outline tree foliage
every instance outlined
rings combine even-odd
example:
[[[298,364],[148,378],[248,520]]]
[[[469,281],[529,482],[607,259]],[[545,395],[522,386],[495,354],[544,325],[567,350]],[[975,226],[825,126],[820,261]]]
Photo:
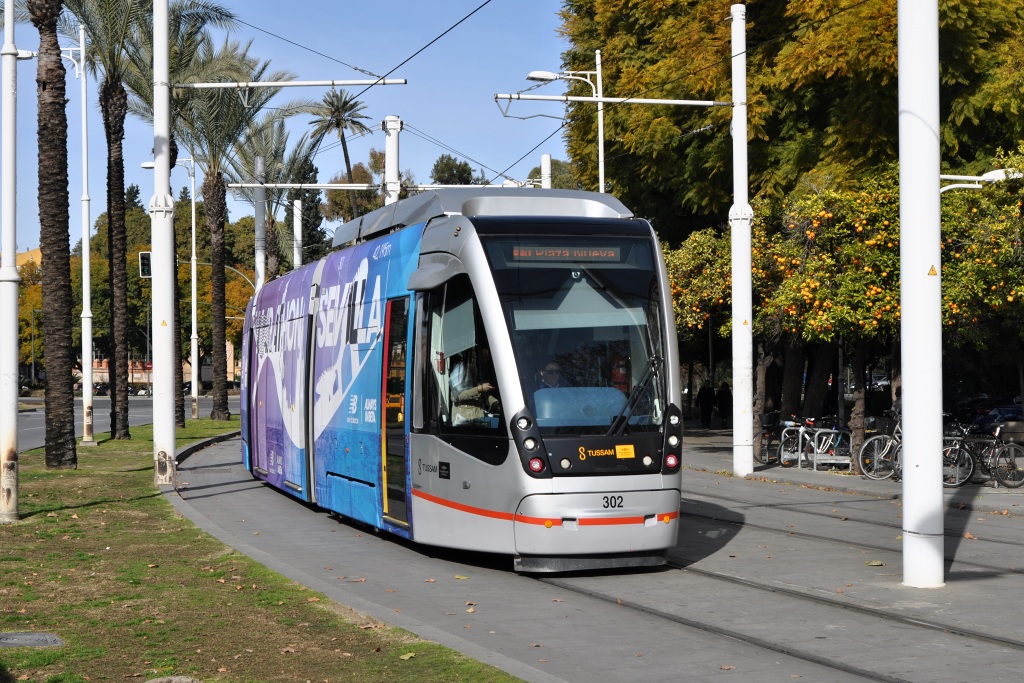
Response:
[[[448,154],[442,154],[435,162],[431,170],[430,175],[433,183],[441,185],[469,185],[474,183],[473,169],[467,161],[460,161]]]
[[[894,162],[897,148],[897,1],[836,2],[832,0],[754,0],[746,6],[750,183],[753,195],[780,201],[803,184],[839,190],[851,189],[876,167]],[[567,70],[594,69],[594,49],[602,50],[604,96],[730,101],[730,0],[667,0],[655,3],[632,0],[564,0],[562,29],[572,45],[562,56]],[[639,214],[653,217],[663,236],[678,243],[691,228],[722,222],[732,201],[730,109],[621,104],[605,107],[606,175],[610,189]],[[941,84],[943,161],[959,173],[983,171],[999,148],[1013,148],[1024,135],[1021,104],[1024,27],[1024,7],[1016,0],[940,1]],[[585,187],[597,176],[593,152],[596,122],[591,104],[581,103],[569,106],[567,144],[572,163]],[[590,94],[581,82],[577,94]]]

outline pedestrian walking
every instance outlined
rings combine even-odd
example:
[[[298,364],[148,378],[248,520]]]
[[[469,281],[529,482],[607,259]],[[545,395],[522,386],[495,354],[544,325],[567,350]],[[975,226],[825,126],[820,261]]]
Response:
[[[728,383],[723,382],[716,395],[716,403],[718,412],[722,420],[722,427],[729,427],[731,420],[733,398]]]

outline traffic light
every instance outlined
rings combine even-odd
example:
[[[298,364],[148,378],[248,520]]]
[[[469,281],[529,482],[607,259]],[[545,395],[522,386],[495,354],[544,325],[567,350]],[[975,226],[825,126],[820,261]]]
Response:
[[[140,278],[152,278],[151,261],[151,252],[147,251],[139,252],[139,258]]]

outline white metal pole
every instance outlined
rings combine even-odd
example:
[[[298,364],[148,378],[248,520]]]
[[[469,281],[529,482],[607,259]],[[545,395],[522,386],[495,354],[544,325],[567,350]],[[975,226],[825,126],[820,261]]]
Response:
[[[93,376],[93,334],[91,302],[90,198],[89,194],[88,137],[87,77],[85,71],[85,27],[79,26],[79,54],[78,75],[80,79],[82,140],[81,144],[83,189],[81,201],[82,261],[82,363],[83,435],[81,446],[96,446],[94,435]]]
[[[729,212],[731,232],[733,408],[733,473],[739,477],[753,473],[753,367],[751,241],[751,228],[753,213],[748,197],[746,49],[745,36],[745,5],[735,3],[731,6],[732,28],[732,97],[733,107],[732,124],[734,203]]]
[[[390,115],[385,118],[383,128],[386,134],[385,157],[385,205],[398,202],[400,189],[399,162],[399,134],[402,128],[402,122],[398,116]]]
[[[152,257],[152,345],[154,358],[159,359],[154,365],[153,382],[153,429],[154,481],[156,485],[172,485],[174,481],[175,459],[175,402],[173,358],[173,330],[175,246],[173,235],[174,200],[170,193],[170,137],[168,0],[154,0],[153,28],[154,42],[153,56],[154,128],[154,193],[150,202]]]
[[[903,584],[913,587],[926,588],[944,586],[944,511],[940,452],[942,448],[941,275],[939,104],[938,0],[898,0],[898,100],[899,106],[901,317],[903,392]]]
[[[254,190],[255,236],[255,285],[258,291],[265,282],[266,242],[265,204],[265,189],[262,184],[265,180],[265,164],[263,156],[256,156],[255,161],[255,179],[257,184]]]
[[[302,264],[303,239],[302,234],[302,200],[297,199],[293,201],[293,269],[299,268]]]
[[[196,241],[196,207],[195,184],[195,162],[194,157],[189,159],[189,169],[191,200],[191,335],[190,355],[191,379],[191,411],[193,419],[198,419],[198,414],[199,355],[198,351],[199,341],[197,327],[197,264]]]
[[[598,191],[602,193],[605,192],[605,152],[604,123],[604,101],[599,99],[597,106],[597,115],[599,143],[598,151],[599,179],[599,186]],[[596,69],[596,96],[603,99],[602,69],[601,51],[596,49],[595,53]]]
[[[542,154],[541,159],[541,187],[549,190],[552,186],[552,169],[551,154]]]
[[[20,390],[18,347],[18,296],[20,279],[16,266],[16,155],[17,61],[18,51],[14,42],[14,2],[4,1],[4,42],[0,57],[2,72],[2,170],[2,234],[0,238],[0,308],[7,317],[7,323],[0,326],[0,523],[6,524],[18,521],[18,396]]]

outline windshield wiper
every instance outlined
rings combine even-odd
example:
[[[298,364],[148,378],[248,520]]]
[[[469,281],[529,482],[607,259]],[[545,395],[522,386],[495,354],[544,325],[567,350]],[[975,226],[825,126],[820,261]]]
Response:
[[[657,372],[663,360],[657,356],[652,356],[647,363],[644,373],[639,381],[633,389],[627,401],[620,412],[613,421],[606,436],[617,436],[623,432],[636,406],[652,381],[657,376]]]

